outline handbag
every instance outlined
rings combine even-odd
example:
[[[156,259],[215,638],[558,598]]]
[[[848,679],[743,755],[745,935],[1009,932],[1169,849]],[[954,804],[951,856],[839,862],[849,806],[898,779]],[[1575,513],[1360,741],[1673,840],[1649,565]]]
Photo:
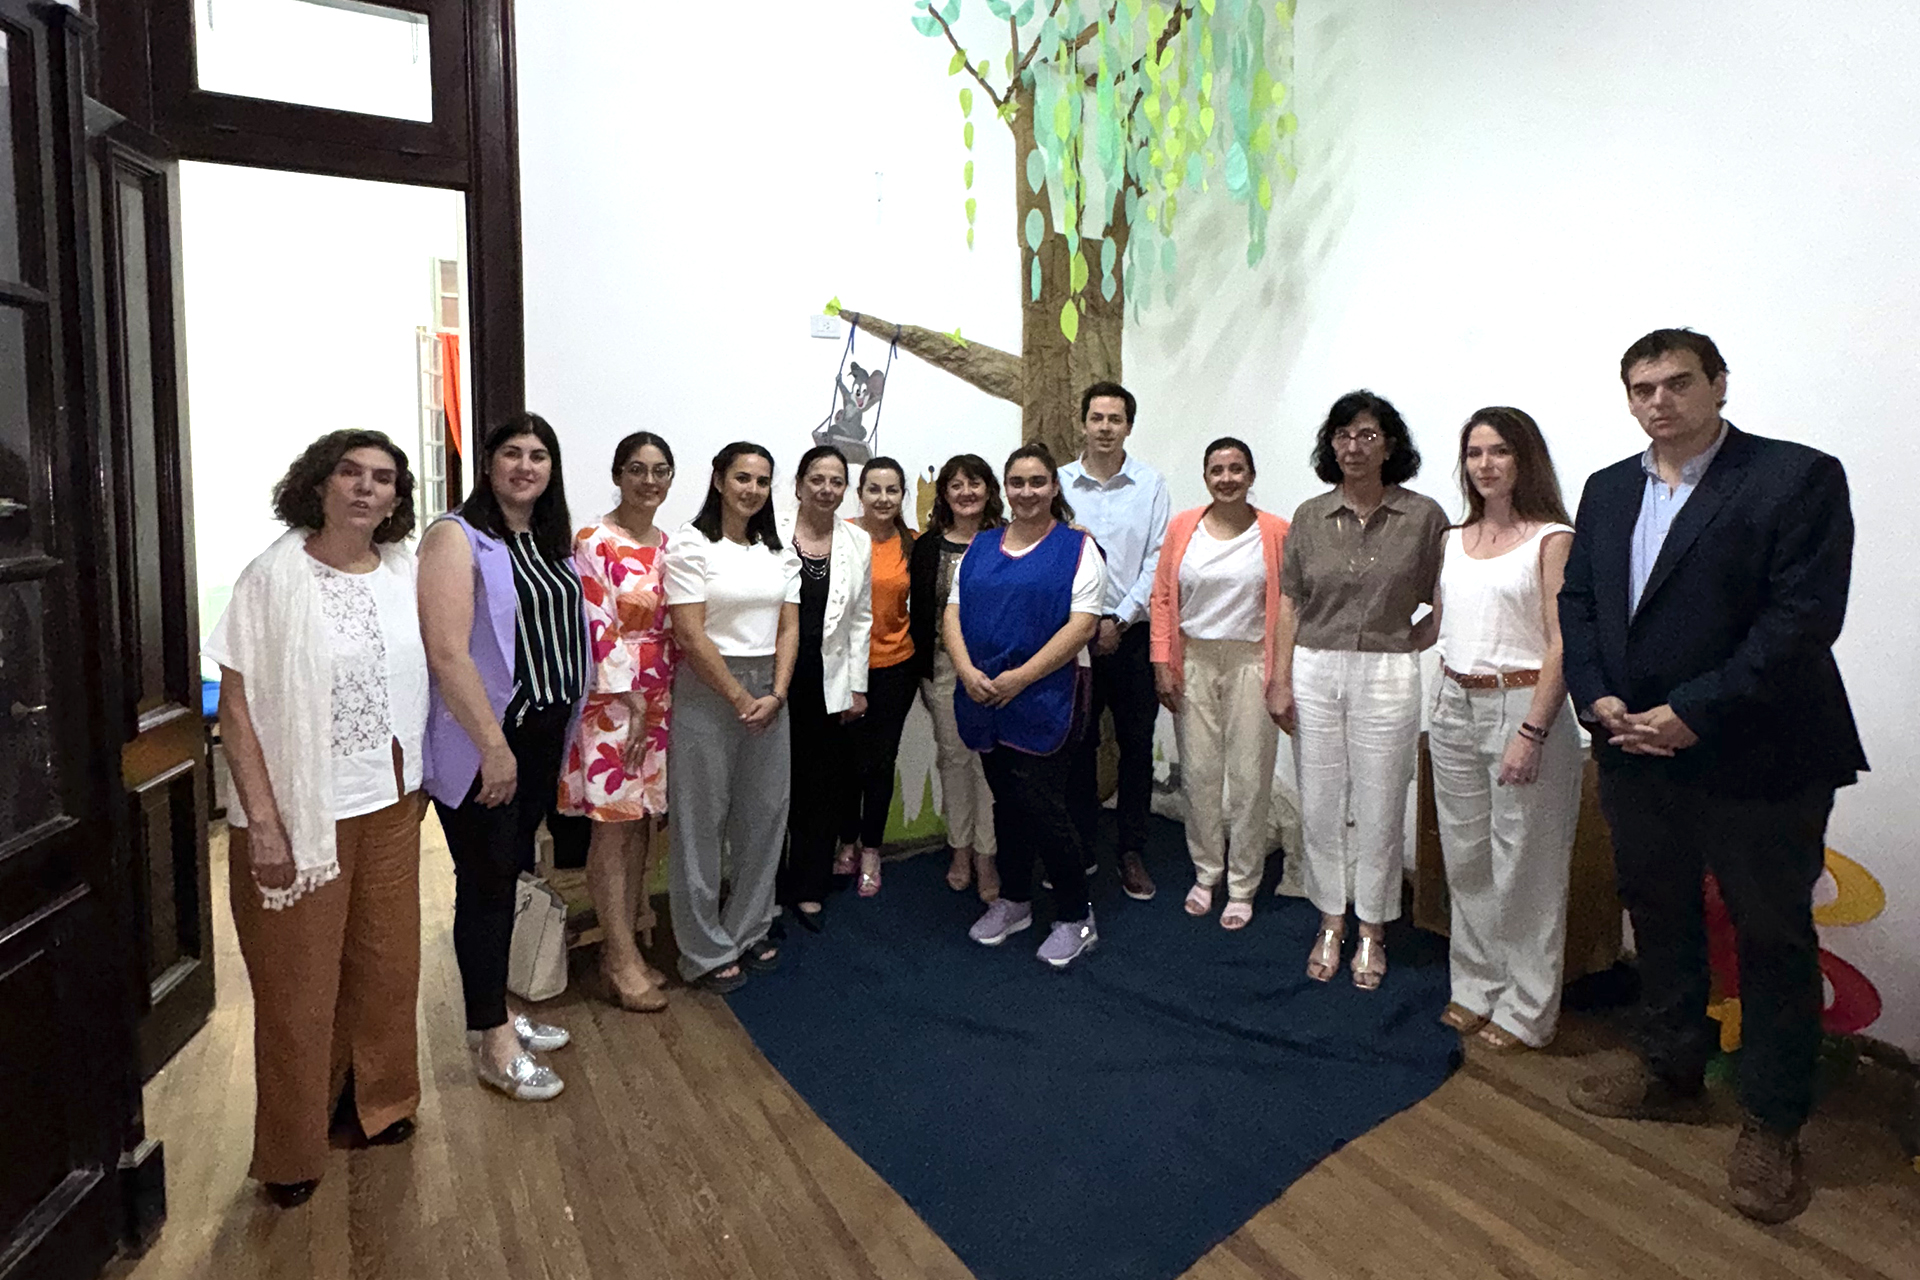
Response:
[[[522,872],[517,883],[514,925],[510,941],[507,986],[513,994],[530,1001],[545,1001],[563,993],[567,985],[566,905],[564,899],[542,879]]]

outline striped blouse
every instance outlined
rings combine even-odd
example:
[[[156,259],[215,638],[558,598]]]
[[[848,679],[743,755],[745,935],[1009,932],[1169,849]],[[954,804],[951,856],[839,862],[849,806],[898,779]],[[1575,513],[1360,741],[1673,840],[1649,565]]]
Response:
[[[569,559],[548,561],[529,532],[511,532],[506,536],[518,600],[515,654],[516,693],[508,705],[507,718],[513,720],[524,710],[574,704],[585,692],[587,660],[582,587]]]

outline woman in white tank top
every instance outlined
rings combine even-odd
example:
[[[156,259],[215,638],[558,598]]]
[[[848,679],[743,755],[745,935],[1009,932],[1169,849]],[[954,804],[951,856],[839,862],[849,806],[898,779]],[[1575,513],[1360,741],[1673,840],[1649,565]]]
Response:
[[[1557,600],[1572,535],[1547,447],[1533,418],[1516,408],[1492,407],[1476,411],[1461,432],[1459,468],[1469,517],[1448,534],[1441,577],[1439,646],[1444,668],[1431,719],[1429,739],[1436,802],[1451,899],[1451,1001],[1440,1020],[1500,1051],[1544,1046],[1553,1036],[1560,1000],[1569,871],[1583,756],[1562,673]]]

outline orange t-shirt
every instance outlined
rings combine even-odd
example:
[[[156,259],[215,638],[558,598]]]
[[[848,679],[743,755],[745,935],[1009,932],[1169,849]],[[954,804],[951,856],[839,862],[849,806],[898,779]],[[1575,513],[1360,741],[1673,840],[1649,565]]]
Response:
[[[871,667],[889,667],[906,661],[915,654],[909,628],[909,573],[906,540],[897,534],[884,541],[874,541],[872,548],[872,616],[870,663]]]

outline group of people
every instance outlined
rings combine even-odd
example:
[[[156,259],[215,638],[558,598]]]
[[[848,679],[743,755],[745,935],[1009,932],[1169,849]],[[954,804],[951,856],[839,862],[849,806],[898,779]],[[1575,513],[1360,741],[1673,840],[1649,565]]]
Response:
[[[1111,712],[1118,755],[1116,872],[1129,898],[1155,897],[1144,861],[1158,707],[1175,716],[1193,876],[1183,910],[1245,930],[1264,877],[1278,735],[1292,736],[1302,822],[1299,876],[1319,915],[1306,976],[1376,991],[1387,974],[1385,926],[1401,912],[1405,810],[1424,707],[1452,906],[1452,998],[1440,1020],[1496,1051],[1545,1046],[1557,1023],[1570,855],[1588,722],[1651,1010],[1638,1069],[1581,1083],[1572,1100],[1599,1115],[1673,1117],[1696,1108],[1709,1045],[1701,873],[1712,868],[1739,930],[1748,1046],[1741,1093],[1751,1115],[1730,1165],[1737,1204],[1773,1221],[1805,1204],[1794,1134],[1808,1111],[1821,996],[1810,907],[1833,792],[1865,765],[1830,650],[1844,612],[1852,534],[1843,472],[1827,454],[1738,432],[1721,420],[1726,366],[1704,335],[1660,329],[1628,349],[1620,373],[1649,449],[1594,476],[1571,522],[1540,427],[1518,408],[1478,409],[1458,434],[1463,521],[1407,487],[1422,459],[1394,405],[1365,390],[1338,399],[1317,432],[1311,465],[1330,489],[1284,518],[1254,506],[1255,450],[1229,435],[1200,456],[1208,503],[1173,514],[1164,478],[1127,448],[1138,403],[1114,382],[1085,389],[1083,453],[1060,466],[1043,444],[1018,447],[999,470],[970,452],[939,468],[926,529],[905,520],[906,471],[882,456],[853,471],[831,444],[798,459],[793,516],[775,517],[773,454],[741,441],[714,456],[698,516],[670,535],[654,520],[677,475],[667,440],[638,431],[614,450],[618,506],[576,532],[567,512],[556,433],[530,413],[487,434],[469,499],[427,528],[413,557],[413,481],[404,452],[377,431],[334,431],[307,448],[274,491],[286,534],[246,569],[204,650],[222,669],[221,718],[235,792],[230,808],[233,912],[256,999],[256,1176],[283,1206],[312,1194],[338,1104],[374,1144],[406,1140],[418,1100],[419,820],[431,798],[456,869],[454,939],[477,1078],[515,1099],[550,1099],[563,1083],[544,1058],[569,1036],[506,1004],[516,888],[541,823],[590,820],[588,864],[608,998],[632,1011],[666,1007],[665,980],[634,943],[654,834],[668,814],[670,913],[684,982],[724,994],[782,961],[781,913],[818,932],[837,876],[874,897],[901,729],[916,695],[931,713],[951,859],[946,883],[985,904],[969,935],[989,947],[1033,926],[1036,877],[1054,907],[1038,959],[1065,969],[1099,942],[1087,881],[1097,870],[1099,716]],[[1419,652],[1437,645],[1443,672],[1430,704],[1422,697]]]

